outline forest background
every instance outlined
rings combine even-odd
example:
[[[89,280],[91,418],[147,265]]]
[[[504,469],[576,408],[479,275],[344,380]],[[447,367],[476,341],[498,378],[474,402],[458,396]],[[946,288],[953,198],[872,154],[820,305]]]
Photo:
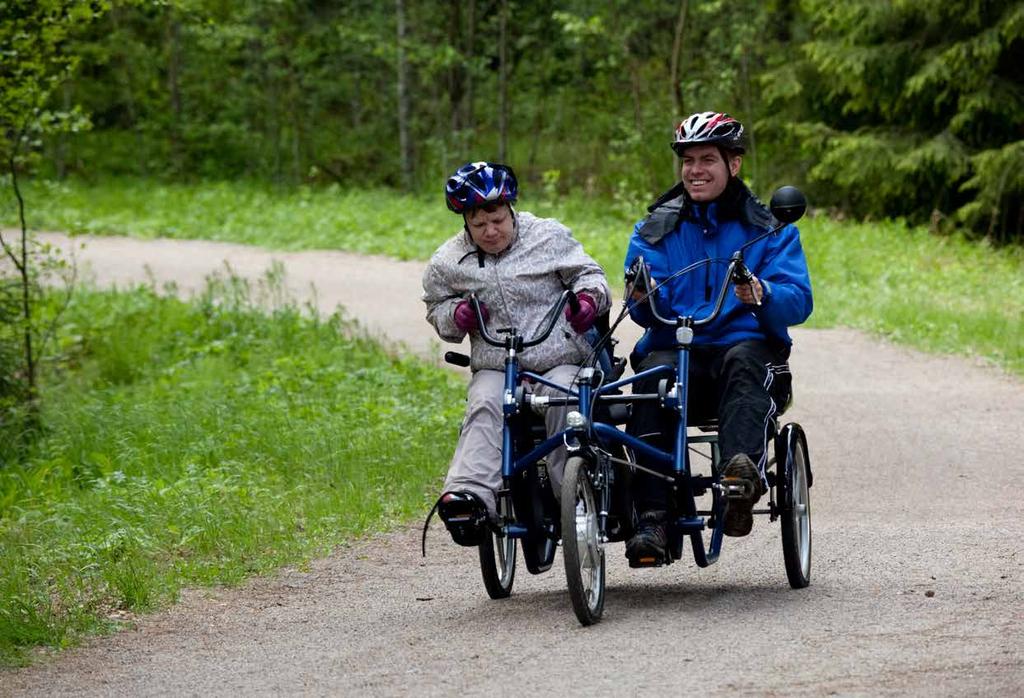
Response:
[[[0,165],[5,176],[0,222],[5,227],[0,265],[0,664],[26,661],[27,647],[67,644],[130,613],[166,603],[183,585],[226,583],[319,553],[350,537],[423,512],[453,442],[436,437],[457,423],[463,385],[436,367],[389,355],[339,316],[327,320],[284,300],[268,312],[238,278],[217,279],[189,304],[148,289],[53,291],[52,278],[75,270],[32,236],[31,229],[216,238],[276,247],[330,247],[423,259],[454,227],[439,192],[453,168],[473,158],[508,162],[521,176],[524,208],[562,219],[609,270],[620,263],[626,233],[653,197],[675,183],[672,127],[683,115],[702,110],[727,111],[746,123],[751,138],[742,176],[762,196],[783,182],[804,188],[815,211],[800,228],[814,270],[817,326],[845,323],[932,349],[987,357],[1019,375],[1023,370],[1024,3],[1007,1],[635,0],[498,0],[355,2],[240,0],[0,0]]]
[[[619,0],[589,1],[461,0],[443,2],[148,0],[76,2],[0,3],[27,32],[60,30],[54,48],[66,59],[39,110],[51,133],[38,141],[43,174],[59,178],[128,175],[179,181],[250,178],[288,184],[334,181],[353,188],[391,187],[434,192],[449,172],[468,159],[491,159],[511,163],[532,190],[616,198],[640,205],[674,183],[674,159],[667,146],[678,119],[697,110],[727,111],[747,124],[751,147],[743,173],[756,192],[767,192],[780,182],[801,184],[815,205],[857,217],[899,217],[945,230],[958,227],[998,243],[1021,240],[1024,221],[1024,3],[1001,0],[855,0],[841,4],[819,0]],[[19,57],[7,47],[2,75],[8,86],[17,82]]]

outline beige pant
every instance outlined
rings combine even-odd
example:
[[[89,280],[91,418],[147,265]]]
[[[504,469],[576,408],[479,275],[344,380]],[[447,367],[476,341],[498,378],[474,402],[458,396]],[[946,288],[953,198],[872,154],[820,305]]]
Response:
[[[496,493],[502,484],[501,455],[503,420],[502,406],[503,402],[504,372],[484,369],[473,374],[468,387],[466,411],[459,440],[444,485],[444,491],[464,490],[473,492],[485,502],[492,513],[496,510]],[[566,459],[566,447],[560,446],[547,456],[547,469],[555,494],[559,493]],[[559,365],[542,375],[549,380],[561,385],[569,385],[578,371],[578,365]],[[564,429],[566,406],[549,407],[545,416],[547,432],[551,435]],[[561,392],[540,384],[534,384],[533,392],[539,395],[564,396]]]

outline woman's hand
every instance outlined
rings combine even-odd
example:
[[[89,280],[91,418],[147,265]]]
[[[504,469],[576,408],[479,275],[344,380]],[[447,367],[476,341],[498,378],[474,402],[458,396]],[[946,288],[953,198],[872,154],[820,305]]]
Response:
[[[579,308],[577,312],[573,313],[569,304],[565,305],[565,315],[571,326],[578,334],[582,334],[591,328],[596,320],[597,314],[597,305],[593,298],[587,293],[578,293],[577,297]]]
[[[456,326],[463,332],[469,332],[475,330],[480,330],[478,320],[472,306],[468,300],[462,300],[456,306],[453,313],[453,319]],[[479,302],[480,310],[485,323],[489,318],[489,312],[486,305],[482,302]]]

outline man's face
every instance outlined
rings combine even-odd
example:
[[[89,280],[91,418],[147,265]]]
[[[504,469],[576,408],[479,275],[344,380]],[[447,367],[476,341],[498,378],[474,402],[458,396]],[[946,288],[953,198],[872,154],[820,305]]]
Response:
[[[486,208],[477,208],[466,214],[465,219],[467,228],[474,243],[488,254],[496,254],[505,250],[511,242],[514,230],[514,218],[508,205],[502,204],[490,210]]]
[[[742,158],[738,155],[730,157],[728,163],[724,160],[718,147],[714,145],[695,145],[686,149],[682,156],[682,181],[687,192],[692,200],[698,202],[712,202],[720,196],[728,183],[730,173],[734,176],[738,174]]]

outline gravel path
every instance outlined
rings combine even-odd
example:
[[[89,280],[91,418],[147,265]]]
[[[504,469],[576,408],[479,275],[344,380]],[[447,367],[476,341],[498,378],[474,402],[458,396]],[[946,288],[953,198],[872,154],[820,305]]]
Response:
[[[778,526],[759,516],[749,537],[727,540],[719,564],[701,571],[686,555],[680,563],[654,570],[628,570],[619,544],[611,545],[605,618],[597,627],[580,628],[571,610],[559,561],[547,575],[531,576],[521,567],[510,600],[488,601],[479,578],[474,551],[453,546],[439,525],[428,538],[430,557],[419,558],[417,529],[412,525],[346,546],[304,572],[287,570],[236,589],[190,590],[174,608],[139,619],[130,629],[0,677],[2,695],[236,695],[240,694],[501,695],[681,695],[687,692],[759,695],[1021,695],[1024,691],[1024,502],[1015,485],[1024,481],[1024,383],[997,370],[961,359],[927,356],[847,330],[795,331],[796,403],[787,416],[807,429],[815,475],[813,502],[814,556],[811,587],[795,592],[786,583]],[[330,252],[274,253],[247,247],[201,242],[90,238],[77,256],[101,284],[125,284],[150,276],[188,291],[227,259],[238,274],[259,275],[274,258],[285,264],[289,282],[300,296],[313,284],[323,309],[341,303],[370,330],[404,344],[403,350],[434,358],[440,354],[418,302],[421,264]]]

